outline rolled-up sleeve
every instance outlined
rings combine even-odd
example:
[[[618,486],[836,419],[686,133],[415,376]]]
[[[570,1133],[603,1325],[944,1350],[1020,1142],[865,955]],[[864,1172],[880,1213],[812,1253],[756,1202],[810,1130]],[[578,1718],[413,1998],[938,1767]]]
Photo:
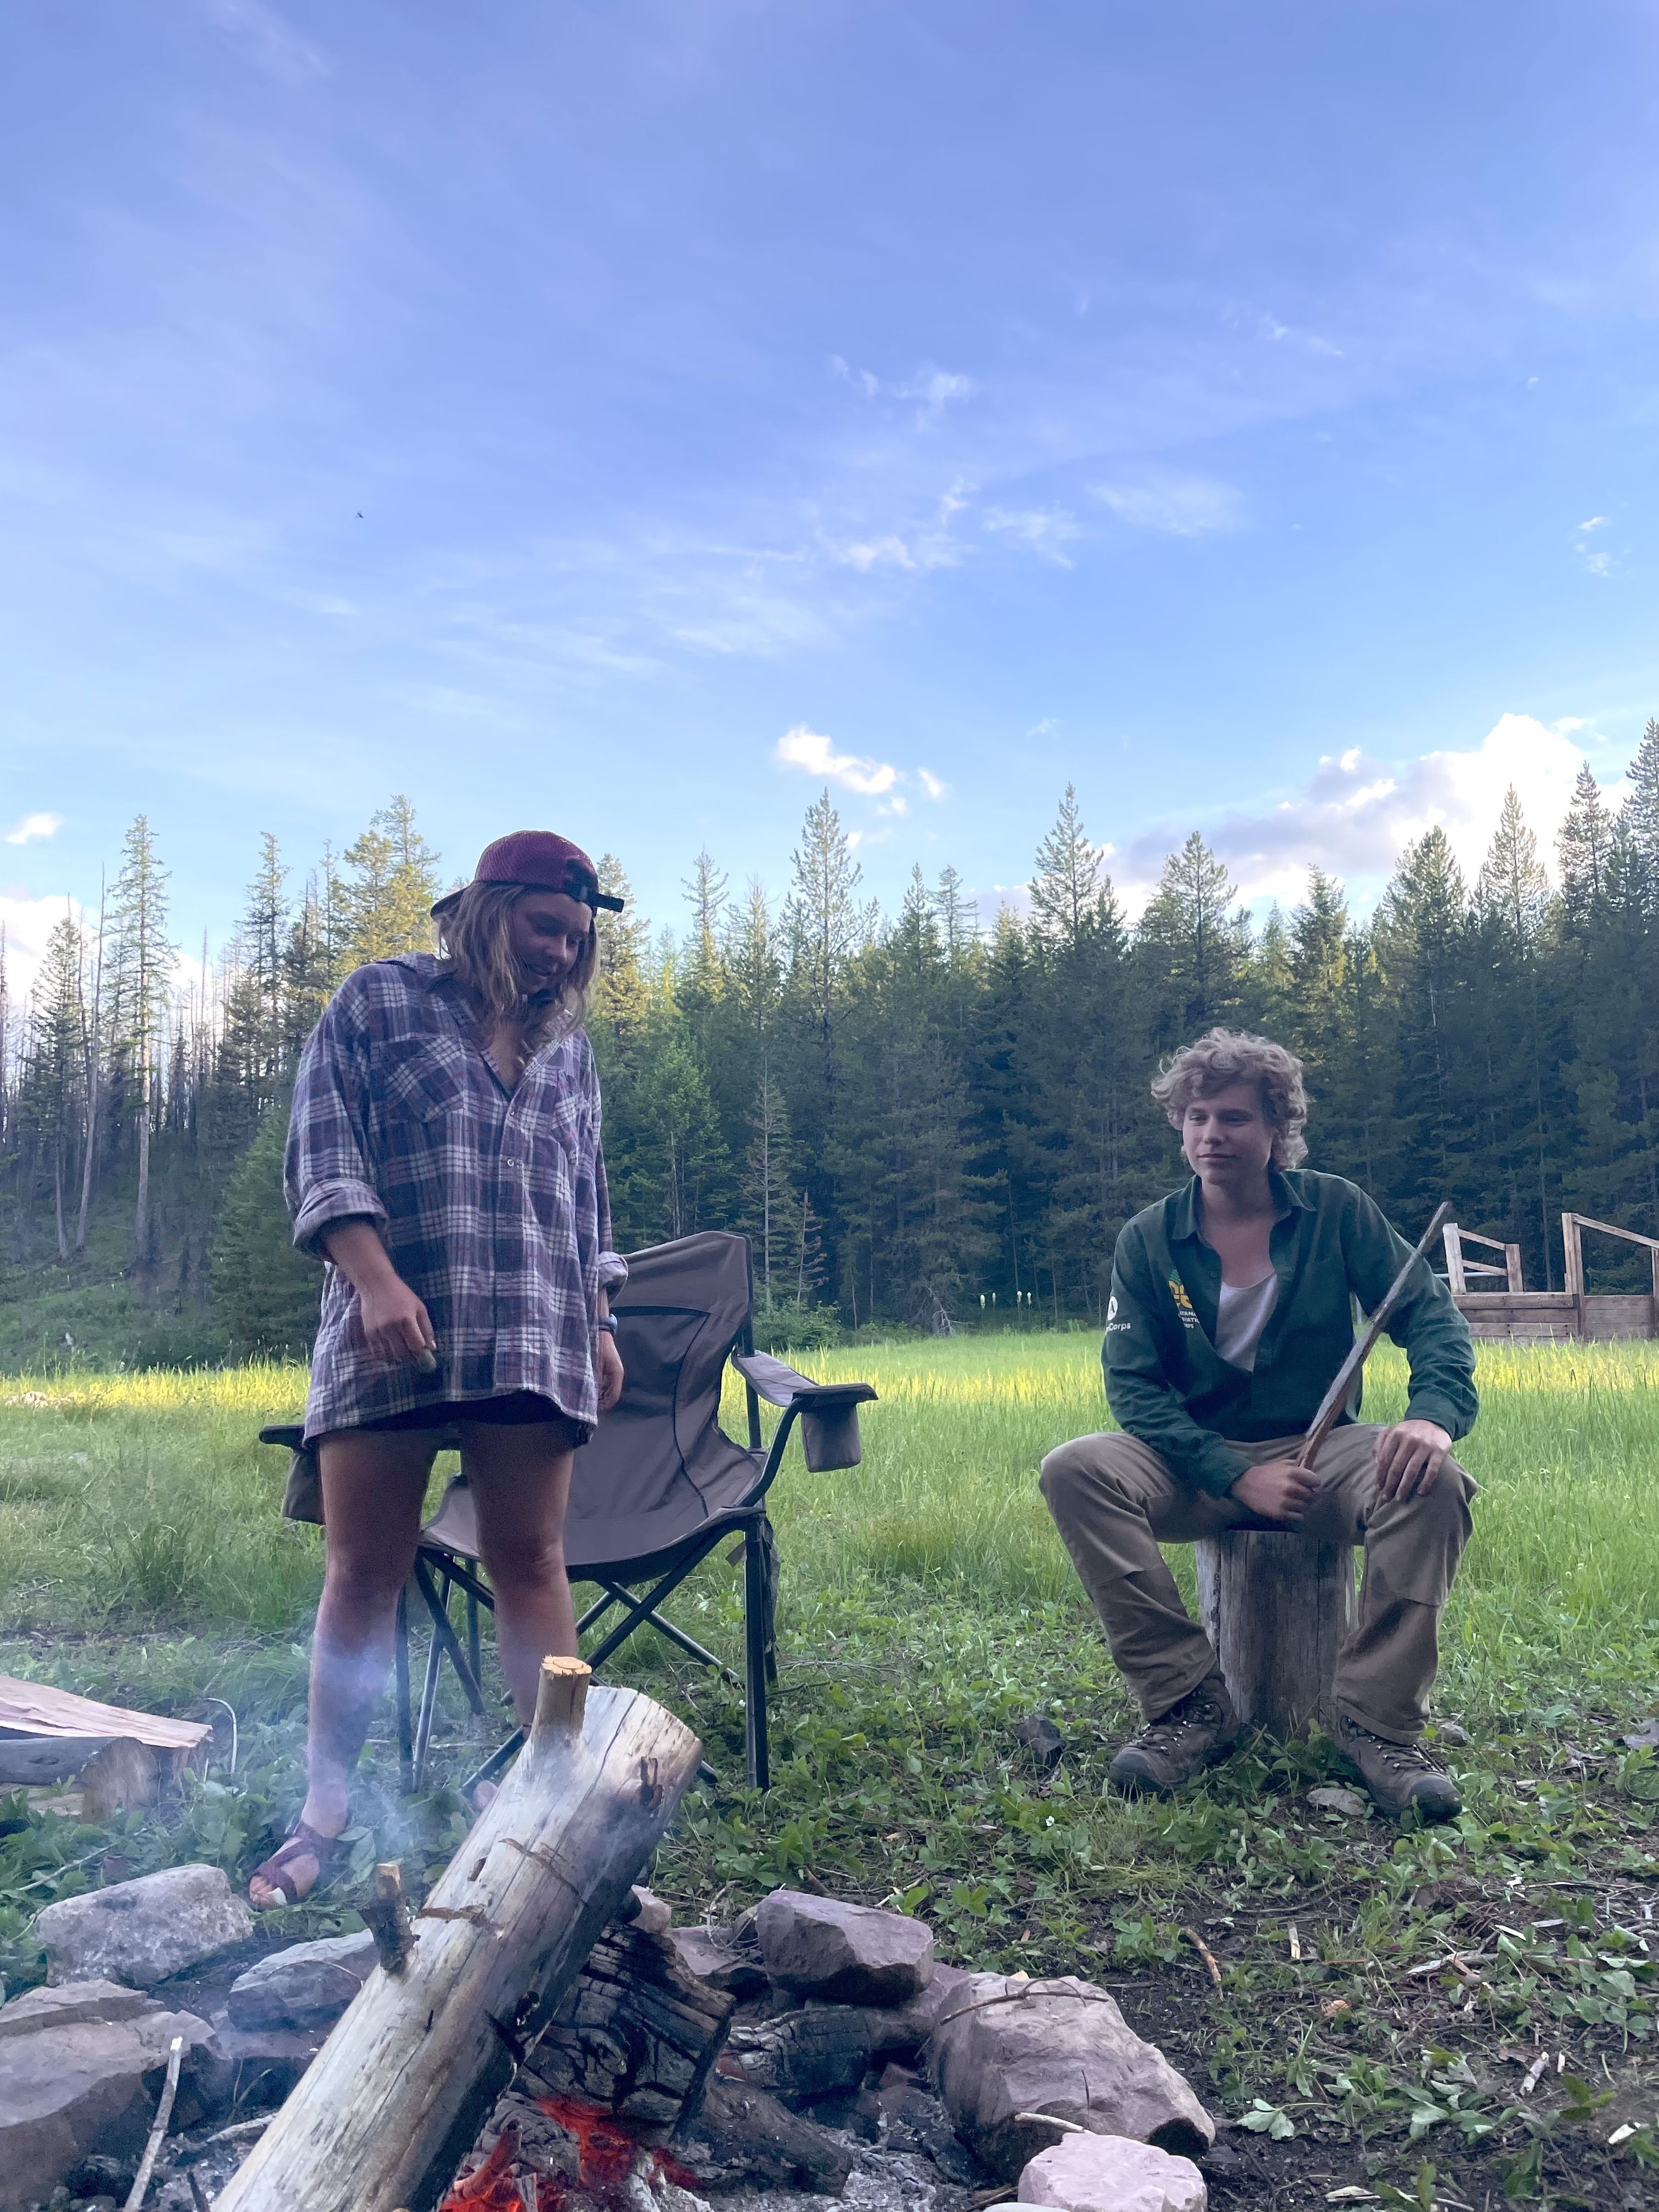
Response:
[[[284,1186],[295,1246],[319,1259],[326,1256],[319,1240],[327,1229],[348,1218],[368,1218],[384,1225],[388,1217],[384,1199],[369,1178],[367,1133],[365,1042],[358,1018],[362,990],[355,988],[361,969],[341,987],[302,1050],[296,1078],[285,1159]]]

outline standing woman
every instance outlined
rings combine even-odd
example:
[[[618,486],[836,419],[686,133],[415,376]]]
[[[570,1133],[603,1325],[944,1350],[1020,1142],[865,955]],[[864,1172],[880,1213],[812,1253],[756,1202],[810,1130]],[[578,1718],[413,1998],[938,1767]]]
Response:
[[[553,833],[525,830],[489,845],[470,885],[434,905],[441,954],[404,954],[360,966],[343,981],[303,1049],[293,1105],[285,1182],[296,1245],[325,1261],[325,1280],[304,1431],[320,1467],[327,1565],[311,1662],[307,1799],[295,1832],[251,1877],[249,1899],[259,1909],[303,1898],[329,1869],[347,1823],[350,1778],[392,1661],[398,1595],[410,1570],[439,1432],[457,1427],[495,1602],[499,1657],[521,1721],[530,1720],[542,1656],[578,1652],[562,1544],[573,1459],[623,1384],[608,1300],[628,1271],[611,1246],[597,1076],[582,1020],[597,963],[596,908],[621,911],[581,848]]]

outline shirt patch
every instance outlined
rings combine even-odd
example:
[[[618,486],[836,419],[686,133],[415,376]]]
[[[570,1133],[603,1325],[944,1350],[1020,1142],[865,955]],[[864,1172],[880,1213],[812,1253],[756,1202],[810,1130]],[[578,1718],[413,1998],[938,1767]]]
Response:
[[[1177,1275],[1172,1273],[1167,1279],[1177,1312],[1184,1328],[1191,1330],[1199,1328],[1198,1317],[1184,1285]]]

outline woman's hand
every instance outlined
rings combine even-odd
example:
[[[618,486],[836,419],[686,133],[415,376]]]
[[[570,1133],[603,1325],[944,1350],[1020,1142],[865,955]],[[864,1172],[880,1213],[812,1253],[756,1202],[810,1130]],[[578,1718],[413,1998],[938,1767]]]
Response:
[[[351,1284],[358,1296],[360,1323],[371,1355],[388,1364],[417,1364],[435,1353],[435,1336],[424,1304],[398,1273],[374,1223],[356,1218],[345,1220],[330,1231],[325,1240],[329,1258]]]
[[[611,1411],[619,1401],[625,1380],[623,1366],[613,1336],[607,1331],[597,1331],[594,1340],[593,1362],[599,1412],[602,1414]]]
[[[1438,1479],[1451,1447],[1450,1435],[1443,1428],[1429,1420],[1407,1419],[1383,1430],[1378,1440],[1376,1460],[1379,1496],[1383,1499],[1407,1498],[1429,1492]]]
[[[372,1356],[388,1364],[415,1364],[435,1354],[435,1337],[425,1304],[400,1277],[388,1270],[389,1279],[359,1291],[359,1318]]]

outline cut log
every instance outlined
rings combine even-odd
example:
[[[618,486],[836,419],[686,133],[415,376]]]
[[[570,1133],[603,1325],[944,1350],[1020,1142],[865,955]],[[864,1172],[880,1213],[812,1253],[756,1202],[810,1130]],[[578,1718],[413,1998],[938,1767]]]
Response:
[[[1334,1718],[1330,1700],[1338,1650],[1353,1620],[1355,1608],[1354,1550],[1351,1546],[1314,1542],[1295,1532],[1237,1529],[1198,1542],[1194,1549],[1202,1621],[1218,1656],[1231,1698],[1242,1722],[1288,1741],[1316,1716],[1328,1724]]]
[[[600,2106],[648,2129],[670,2129],[696,2106],[726,2034],[736,1998],[696,1979],[682,1966],[666,1936],[627,1927],[611,1929],[595,1945],[582,1972],[562,1998],[526,2061],[525,2075],[547,2094]]]
[[[137,1809],[155,1802],[158,1791],[157,1755],[150,1747],[131,1737],[113,1739],[89,1759],[80,1772],[83,1820],[103,1822],[119,1810]]]
[[[29,1763],[19,1747],[32,1741],[60,1745],[65,1759],[60,1773],[40,1778],[50,1781],[78,1772],[88,1759],[112,1739],[129,1739],[152,1749],[164,1781],[177,1784],[183,1766],[204,1767],[211,1726],[109,1705],[41,1683],[0,1675],[0,1758],[8,1768]]]
[[[436,2200],[504,2085],[527,2021],[558,2003],[661,1838],[699,1762],[701,1745],[680,1722],[640,1692],[587,1686],[589,1670],[576,1660],[544,1660],[536,1714],[526,1747],[415,1920],[413,1954],[398,1975],[376,1967],[249,2160],[217,2199],[217,2212],[425,2212]]]

